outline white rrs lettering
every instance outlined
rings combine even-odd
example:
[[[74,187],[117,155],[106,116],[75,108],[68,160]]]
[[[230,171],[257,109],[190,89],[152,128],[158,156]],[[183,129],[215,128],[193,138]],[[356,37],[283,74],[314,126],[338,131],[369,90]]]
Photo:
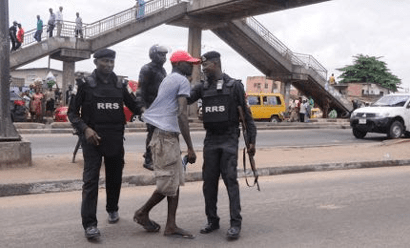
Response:
[[[103,103],[97,103],[97,109],[105,109],[105,104]]]
[[[120,109],[120,104],[118,103],[97,103],[97,109],[107,110],[110,109],[116,109],[114,110]]]
[[[205,109],[205,113],[223,112],[225,112],[225,106],[221,105],[223,106],[216,106],[206,107]]]

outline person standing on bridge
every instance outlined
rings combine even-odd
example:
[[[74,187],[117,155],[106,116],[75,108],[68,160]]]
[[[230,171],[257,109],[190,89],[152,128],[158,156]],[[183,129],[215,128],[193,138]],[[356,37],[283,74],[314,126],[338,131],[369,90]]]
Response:
[[[233,79],[226,74],[222,72],[221,65],[220,54],[215,51],[210,51],[202,55],[202,70],[207,79],[196,85],[191,91],[191,95],[187,102],[191,104],[202,98],[203,125],[206,131],[203,152],[204,162],[202,172],[203,182],[203,192],[205,200],[205,211],[207,218],[207,224],[199,231],[204,235],[220,228],[217,211],[218,182],[221,175],[228,192],[230,211],[230,227],[227,232],[227,239],[235,239],[239,238],[242,222],[239,189],[237,178],[238,140],[240,135],[238,106],[242,108],[246,120],[249,145],[248,152],[251,156],[255,154],[256,128],[251,114],[246,102],[244,87],[240,80]]]
[[[56,19],[57,33],[57,37],[60,37],[61,35],[61,33],[63,25],[63,13],[62,15],[63,8],[61,5],[59,8],[59,12],[58,10],[56,14],[56,18],[55,21]]]
[[[85,237],[88,239],[94,239],[100,237],[100,232],[97,226],[97,219],[96,215],[98,196],[100,170],[103,156],[105,164],[106,186],[107,201],[106,210],[108,213],[108,223],[112,224],[119,221],[118,208],[118,204],[122,180],[122,175],[124,164],[124,133],[125,117],[123,108],[124,103],[134,114],[141,114],[144,109],[142,102],[129,93],[125,83],[119,81],[117,76],[113,71],[116,53],[112,50],[108,49],[102,49],[94,52],[94,61],[96,68],[90,76],[85,78],[77,79],[78,87],[77,94],[70,100],[68,111],[68,117],[74,128],[78,130],[83,152],[84,162],[82,198],[81,213],[83,227],[85,231]]]
[[[136,8],[137,10],[136,15],[136,19],[138,20],[144,17],[145,13],[145,1],[143,0],[136,0]]]
[[[9,28],[9,34],[11,42],[12,48],[11,47],[11,52],[16,50],[17,38],[17,25],[18,25],[17,21],[13,21],[13,25]]]
[[[24,33],[25,33],[23,28],[22,27],[22,26],[19,22],[18,27],[19,29],[17,33],[17,42],[15,50],[19,49],[24,41]]]
[[[40,18],[40,15],[37,15],[37,28],[36,32],[34,36],[34,38],[37,42],[41,42],[41,38],[43,30],[43,22]]]
[[[48,24],[47,32],[49,32],[49,36],[50,38],[53,37],[53,30],[55,26],[56,17],[54,13],[53,14],[53,9],[51,8],[49,9],[50,15],[47,25]]]
[[[146,108],[149,108],[157,96],[159,87],[161,83],[167,74],[163,66],[166,60],[166,55],[168,52],[167,48],[157,44],[152,46],[149,50],[149,55],[151,62],[143,66],[140,71],[139,76],[139,89],[137,93],[143,100]],[[148,123],[146,124],[147,128],[146,149],[144,156],[144,160],[143,167],[149,170],[153,170],[152,159],[151,152],[149,146],[155,127]]]
[[[80,34],[80,38],[83,39],[82,22],[82,18],[80,17],[78,12],[76,13],[76,17],[75,24],[76,22],[75,29],[75,36],[77,39]]]
[[[336,82],[334,74],[332,72],[332,74],[329,79],[329,84],[333,86],[334,84],[335,86]]]

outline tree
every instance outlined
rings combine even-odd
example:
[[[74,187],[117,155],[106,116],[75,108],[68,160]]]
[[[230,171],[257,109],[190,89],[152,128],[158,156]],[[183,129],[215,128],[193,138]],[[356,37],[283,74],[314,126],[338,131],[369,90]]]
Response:
[[[342,68],[336,70],[344,72],[338,77],[343,79],[339,83],[364,82],[369,82],[376,83],[382,86],[390,89],[396,92],[398,87],[401,83],[401,79],[394,75],[393,75],[387,67],[385,62],[378,60],[383,57],[365,56],[361,54],[354,56],[354,65],[349,65]]]

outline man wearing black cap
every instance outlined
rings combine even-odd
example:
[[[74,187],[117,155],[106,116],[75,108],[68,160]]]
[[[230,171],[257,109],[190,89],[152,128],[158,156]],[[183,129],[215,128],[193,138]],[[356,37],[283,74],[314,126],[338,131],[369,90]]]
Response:
[[[231,78],[222,72],[221,68],[220,53],[213,51],[204,54],[201,58],[202,62],[202,70],[206,77],[206,79],[192,89],[188,103],[190,104],[202,98],[203,124],[206,131],[206,136],[204,142],[204,161],[202,174],[204,183],[203,186],[203,192],[205,200],[205,210],[207,218],[207,223],[199,232],[206,234],[219,229],[219,218],[217,214],[217,206],[218,182],[221,175],[228,192],[230,205],[230,227],[227,233],[228,239],[235,239],[239,238],[241,227],[242,218],[240,214],[240,198],[237,177],[238,139],[240,134],[239,125],[239,121],[238,106],[242,107],[247,124],[248,138],[250,145],[248,152],[253,156],[255,152],[256,128],[250,112],[246,105],[244,87],[240,80],[236,80]]]
[[[149,55],[151,62],[143,66],[140,71],[139,78],[139,91],[136,93],[139,94],[143,100],[146,108],[149,108],[156,97],[158,93],[158,89],[162,81],[166,76],[167,74],[163,66],[166,60],[166,54],[168,53],[168,49],[162,46],[156,45],[152,46],[149,50]],[[150,141],[155,127],[147,123],[146,151],[144,155],[144,161],[143,165],[145,169],[153,170],[152,159],[152,155],[149,146]]]
[[[84,160],[83,183],[81,215],[86,238],[91,239],[98,238],[100,233],[97,227],[96,211],[97,207],[99,178],[102,159],[104,157],[105,164],[106,186],[107,201],[106,210],[108,213],[108,221],[110,224],[115,223],[119,220],[118,209],[118,204],[122,180],[122,174],[124,163],[124,145],[123,147],[125,117],[123,109],[124,103],[130,110],[136,114],[141,114],[143,110],[143,106],[142,101],[138,100],[131,94],[128,91],[125,84],[118,80],[117,75],[113,72],[115,57],[115,51],[108,49],[102,49],[94,53],[94,61],[96,68],[89,77],[77,79],[78,88],[77,93],[70,102],[68,113],[69,119],[75,129],[79,131],[79,135],[82,147]]]
[[[13,21],[13,25],[9,28],[9,34],[12,46],[11,51],[15,51],[16,50],[17,40],[17,25],[18,25],[17,21]]]

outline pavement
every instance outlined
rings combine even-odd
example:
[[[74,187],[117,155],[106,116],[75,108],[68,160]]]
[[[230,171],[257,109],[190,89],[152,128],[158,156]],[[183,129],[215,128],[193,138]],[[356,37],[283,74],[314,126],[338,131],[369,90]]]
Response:
[[[259,176],[271,176],[292,173],[369,168],[392,166],[405,166],[410,165],[410,139],[387,139],[382,142],[347,145],[292,147],[281,147],[257,149],[255,159]],[[73,164],[71,152],[63,155],[32,156],[32,167],[18,168],[0,168],[0,197],[9,196],[81,190],[83,161],[82,154],[80,150]],[[125,158],[125,163],[123,175],[123,187],[150,185],[156,184],[152,172],[142,168],[142,153],[126,153]],[[258,124],[258,129],[323,128],[349,128],[347,121],[328,122],[322,123],[300,123]],[[199,150],[197,154],[197,160],[195,164],[189,164],[186,173],[186,181],[189,182],[202,180],[201,173],[203,153]],[[238,164],[238,179],[241,187],[246,187],[245,174],[248,178],[249,182],[253,182],[253,177],[248,164],[246,174],[243,169],[242,159],[240,150]],[[127,131],[142,131],[144,126],[128,126]],[[100,187],[104,187],[104,167],[102,165]],[[22,133],[33,133],[21,127],[17,130]],[[50,133],[49,127],[37,129],[49,129],[44,133]],[[193,125],[193,129],[202,127]],[[260,186],[263,191],[263,185]]]

